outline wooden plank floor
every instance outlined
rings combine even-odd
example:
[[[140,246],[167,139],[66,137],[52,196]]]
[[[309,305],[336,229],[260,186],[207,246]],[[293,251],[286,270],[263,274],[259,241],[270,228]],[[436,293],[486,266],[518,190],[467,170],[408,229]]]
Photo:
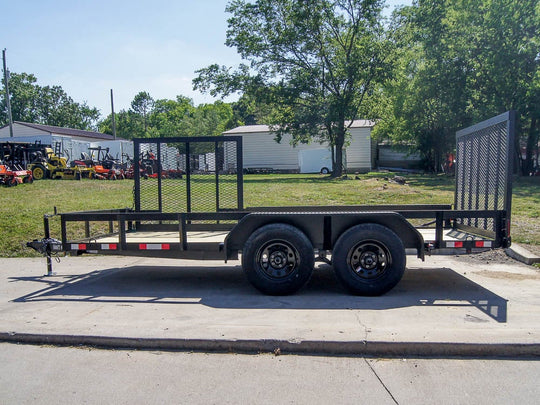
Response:
[[[164,232],[150,231],[145,232],[134,232],[125,234],[127,243],[180,243],[179,233],[171,231]],[[228,233],[227,231],[193,231],[187,233],[187,243],[223,243]],[[444,241],[482,240],[485,240],[485,238],[463,232],[452,230],[445,230],[443,237]],[[418,229],[426,242],[435,241],[435,229]],[[108,237],[98,238],[96,241],[100,243],[119,243],[118,236],[106,236]]]
[[[179,232],[164,232],[150,231],[148,232],[134,232],[126,234],[126,243],[180,243]],[[192,232],[187,232],[187,243],[223,243],[228,232],[224,231],[194,231]],[[98,238],[96,242],[103,243],[119,243],[119,238],[116,236],[106,236],[108,237]]]

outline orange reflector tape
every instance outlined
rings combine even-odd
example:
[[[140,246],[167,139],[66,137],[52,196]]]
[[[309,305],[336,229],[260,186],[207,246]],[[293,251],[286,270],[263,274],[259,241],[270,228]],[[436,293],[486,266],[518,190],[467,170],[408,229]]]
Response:
[[[142,250],[170,250],[170,245],[168,244],[139,244],[139,249]]]

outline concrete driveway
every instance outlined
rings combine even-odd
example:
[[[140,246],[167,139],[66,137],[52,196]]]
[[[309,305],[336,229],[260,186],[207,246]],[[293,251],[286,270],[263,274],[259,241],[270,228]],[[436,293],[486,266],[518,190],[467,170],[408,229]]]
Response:
[[[329,266],[320,264],[308,285],[294,296],[274,297],[261,295],[244,278],[239,262],[191,261],[165,259],[93,256],[64,258],[55,266],[56,276],[45,277],[45,259],[0,259],[0,341],[112,347],[211,351],[352,354],[387,356],[475,356],[532,357],[540,355],[540,270],[496,255],[462,257],[448,256],[427,257],[425,262],[408,255],[406,273],[398,286],[383,297],[360,297],[348,295],[335,280]]]

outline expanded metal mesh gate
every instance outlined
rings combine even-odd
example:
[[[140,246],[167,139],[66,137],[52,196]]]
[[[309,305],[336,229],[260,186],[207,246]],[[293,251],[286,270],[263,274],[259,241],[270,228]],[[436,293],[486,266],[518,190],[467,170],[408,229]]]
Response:
[[[134,155],[140,157],[134,161],[134,203],[136,211],[155,211],[167,213],[196,212],[215,212],[227,210],[238,210],[243,208],[242,148],[241,137],[191,137],[134,139]]]
[[[509,218],[511,205],[512,163],[514,139],[515,112],[510,111],[456,133],[456,178],[455,209],[476,211],[485,210],[505,210]],[[456,219],[457,225],[476,228],[490,232],[495,232],[495,222],[493,218],[471,218]]]

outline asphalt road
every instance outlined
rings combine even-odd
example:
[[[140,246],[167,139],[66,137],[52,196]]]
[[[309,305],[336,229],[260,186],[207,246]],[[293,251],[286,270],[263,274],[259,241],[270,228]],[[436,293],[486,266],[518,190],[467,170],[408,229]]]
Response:
[[[5,404],[154,404],[175,403],[198,404],[401,404],[536,404],[540,395],[540,363],[536,361],[489,360],[387,359],[352,357],[333,357],[219,354],[110,350],[35,346],[4,343],[0,345],[0,403]]]

